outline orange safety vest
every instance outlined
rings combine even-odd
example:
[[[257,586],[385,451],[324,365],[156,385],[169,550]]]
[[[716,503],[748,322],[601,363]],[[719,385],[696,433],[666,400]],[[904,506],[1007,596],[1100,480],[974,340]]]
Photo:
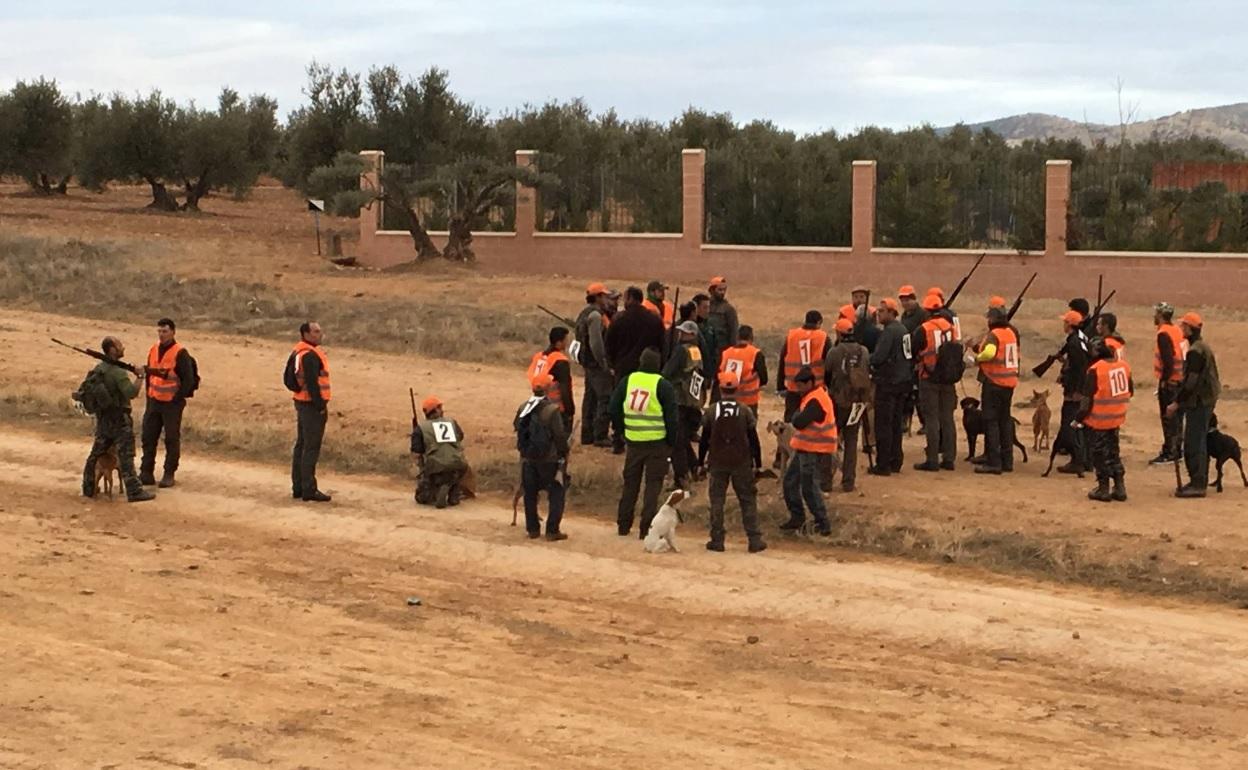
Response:
[[[979,364],[981,372],[990,382],[997,386],[1012,389],[1017,387],[1019,380],[1020,362],[1018,340],[1013,330],[1007,327],[990,330],[988,341],[995,343],[996,353],[993,359]]]
[[[147,366],[151,369],[168,369],[168,377],[161,376],[153,373],[147,376],[147,396],[155,401],[172,402],[178,395],[180,383],[175,371],[176,360],[179,353],[183,348],[180,344],[175,342],[169,348],[162,357],[159,351],[159,344],[153,345],[149,352]]]
[[[1106,337],[1104,341],[1106,345],[1113,354],[1115,361],[1125,361],[1124,353],[1125,343],[1113,337]]]
[[[795,328],[788,332],[785,347],[784,374],[786,382],[792,382],[804,366],[808,366],[821,386],[824,378],[824,363],[822,357],[828,337],[827,333],[820,329]]]
[[[302,363],[305,354],[311,352],[317,355],[321,364],[321,371],[317,381],[321,397],[327,403],[331,398],[331,390],[328,360],[327,356],[319,346],[312,346],[302,340],[294,346],[295,364],[295,376],[300,389],[293,394],[293,400],[301,402],[311,402],[311,397],[306,388]]]
[[[932,317],[920,325],[925,335],[925,344],[919,359],[919,377],[924,380],[929,379],[937,362],[939,348],[946,342],[956,339],[955,334],[955,329],[952,323],[942,317]]]
[[[527,371],[527,376],[531,387],[538,374],[550,374],[557,363],[566,362],[570,364],[570,360],[563,352],[555,350],[550,352],[540,351],[534,354]],[[560,384],[556,379],[548,390],[549,398],[557,403],[561,412],[565,410]]]
[[[1181,383],[1184,377],[1185,358],[1189,345],[1181,329],[1173,324],[1163,324],[1158,327],[1159,333],[1164,333],[1170,338],[1174,355],[1174,364],[1169,381],[1171,383]],[[1155,352],[1154,375],[1160,382],[1162,372],[1162,361],[1158,344],[1154,341]]]
[[[820,454],[835,454],[838,450],[838,435],[833,402],[826,389],[820,384],[801,399],[799,411],[805,408],[812,399],[819,402],[824,412],[824,419],[817,423],[813,423],[795,433],[790,442],[790,447],[796,451]]]
[[[738,376],[740,383],[738,387],[736,400],[741,404],[750,405],[758,405],[760,401],[760,378],[758,373],[755,369],[755,362],[760,351],[754,345],[747,343],[742,343],[722,350],[720,372],[732,372]]]
[[[665,328],[671,329],[674,322],[674,314],[675,310],[674,306],[670,301],[664,300],[662,310],[650,300],[646,299],[642,303],[645,308],[663,320]]]
[[[1089,374],[1097,378],[1096,393],[1093,398],[1090,411],[1083,422],[1087,427],[1098,430],[1112,430],[1120,427],[1125,423],[1131,394],[1131,376],[1128,364],[1121,361],[1112,361],[1101,359],[1090,368]]]

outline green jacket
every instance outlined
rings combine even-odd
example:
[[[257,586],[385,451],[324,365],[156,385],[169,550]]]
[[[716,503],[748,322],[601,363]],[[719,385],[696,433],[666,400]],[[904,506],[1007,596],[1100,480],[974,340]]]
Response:
[[[1214,407],[1220,394],[1220,380],[1215,356],[1212,349],[1199,337],[1190,341],[1189,351],[1184,364],[1184,378],[1179,388],[1178,403],[1181,408]]]
[[[131,379],[129,373],[124,369],[110,362],[102,361],[95,367],[95,371],[101,373],[108,384],[116,409],[122,411],[129,411],[131,400],[139,396],[142,390],[138,382]]]

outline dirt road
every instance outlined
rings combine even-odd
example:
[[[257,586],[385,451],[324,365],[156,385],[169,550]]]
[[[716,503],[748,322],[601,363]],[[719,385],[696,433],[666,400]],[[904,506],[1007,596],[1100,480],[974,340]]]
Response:
[[[1015,583],[978,583],[930,570],[876,563],[848,563],[804,549],[778,547],[760,556],[706,553],[698,532],[684,531],[685,552],[655,558],[602,522],[572,518],[568,543],[529,542],[507,524],[511,513],[478,501],[448,513],[413,507],[406,488],[378,478],[338,481],[336,502],[322,508],[291,502],[281,470],[198,458],[179,477],[183,485],[142,506],[76,498],[74,472],[83,447],[7,430],[0,438],[0,473],[6,492],[0,506],[0,630],[7,652],[0,660],[0,766],[9,767],[514,767],[868,767],[925,766],[1242,767],[1248,764],[1248,616],[1225,607],[1193,608]]]

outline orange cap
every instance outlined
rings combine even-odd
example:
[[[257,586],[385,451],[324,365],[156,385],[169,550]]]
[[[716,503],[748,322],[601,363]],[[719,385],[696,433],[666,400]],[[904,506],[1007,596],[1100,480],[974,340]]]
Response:
[[[938,286],[934,286],[927,289],[927,294],[933,294],[941,298],[942,302],[945,298],[945,294],[942,289]]]
[[[443,406],[443,402],[437,397],[431,395],[423,400],[421,406],[422,410],[426,415],[435,409]]]
[[[923,309],[931,311],[938,310],[943,306],[943,302],[940,297],[934,294],[928,294],[924,299],[922,303]]]
[[[586,291],[587,295],[596,295],[607,294],[609,291],[605,284],[598,282],[588,284]]]
[[[854,326],[853,321],[847,318],[841,317],[837,321],[834,328],[837,333],[852,333]]]
[[[852,321],[855,315],[855,307],[851,304],[846,304],[841,306],[838,312],[838,317],[844,319],[848,319]]]
[[[1065,323],[1074,326],[1078,326],[1083,323],[1084,319],[1083,315],[1077,311],[1073,310],[1069,310],[1061,316],[1061,320]]]
[[[998,296],[994,296],[990,298],[988,307],[992,308],[994,307],[999,308],[1005,308],[1007,304],[1005,298]]]
[[[899,288],[898,293],[899,298],[908,296],[912,297],[916,297],[917,295],[915,288],[911,285],[904,285]]]
[[[709,287],[714,288],[714,287],[725,286],[727,282],[725,277],[721,276],[715,276],[710,280]]]
[[[1180,317],[1180,323],[1184,324],[1190,327],[1199,329],[1203,327],[1203,319],[1197,312],[1189,312]]]
[[[890,297],[885,297],[880,302],[880,306],[881,308],[890,310],[894,312],[900,312],[900,307],[898,302],[894,299]]]
[[[546,372],[541,374],[538,374],[531,378],[530,382],[532,387],[535,391],[540,389],[544,390],[552,385],[554,381],[552,376]]]
[[[739,384],[739,378],[736,373],[729,371],[723,371],[718,374],[718,381],[721,389],[735,390]]]

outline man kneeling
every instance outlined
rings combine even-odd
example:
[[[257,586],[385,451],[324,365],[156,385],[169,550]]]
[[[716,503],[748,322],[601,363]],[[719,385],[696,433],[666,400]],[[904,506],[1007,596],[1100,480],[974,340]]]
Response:
[[[427,505],[432,504],[439,509],[458,504],[464,496],[460,484],[468,468],[462,445],[464,434],[457,422],[444,416],[442,401],[435,396],[430,396],[421,403],[425,419],[416,425],[411,437],[411,449],[418,467],[418,478],[415,494],[416,503]]]

